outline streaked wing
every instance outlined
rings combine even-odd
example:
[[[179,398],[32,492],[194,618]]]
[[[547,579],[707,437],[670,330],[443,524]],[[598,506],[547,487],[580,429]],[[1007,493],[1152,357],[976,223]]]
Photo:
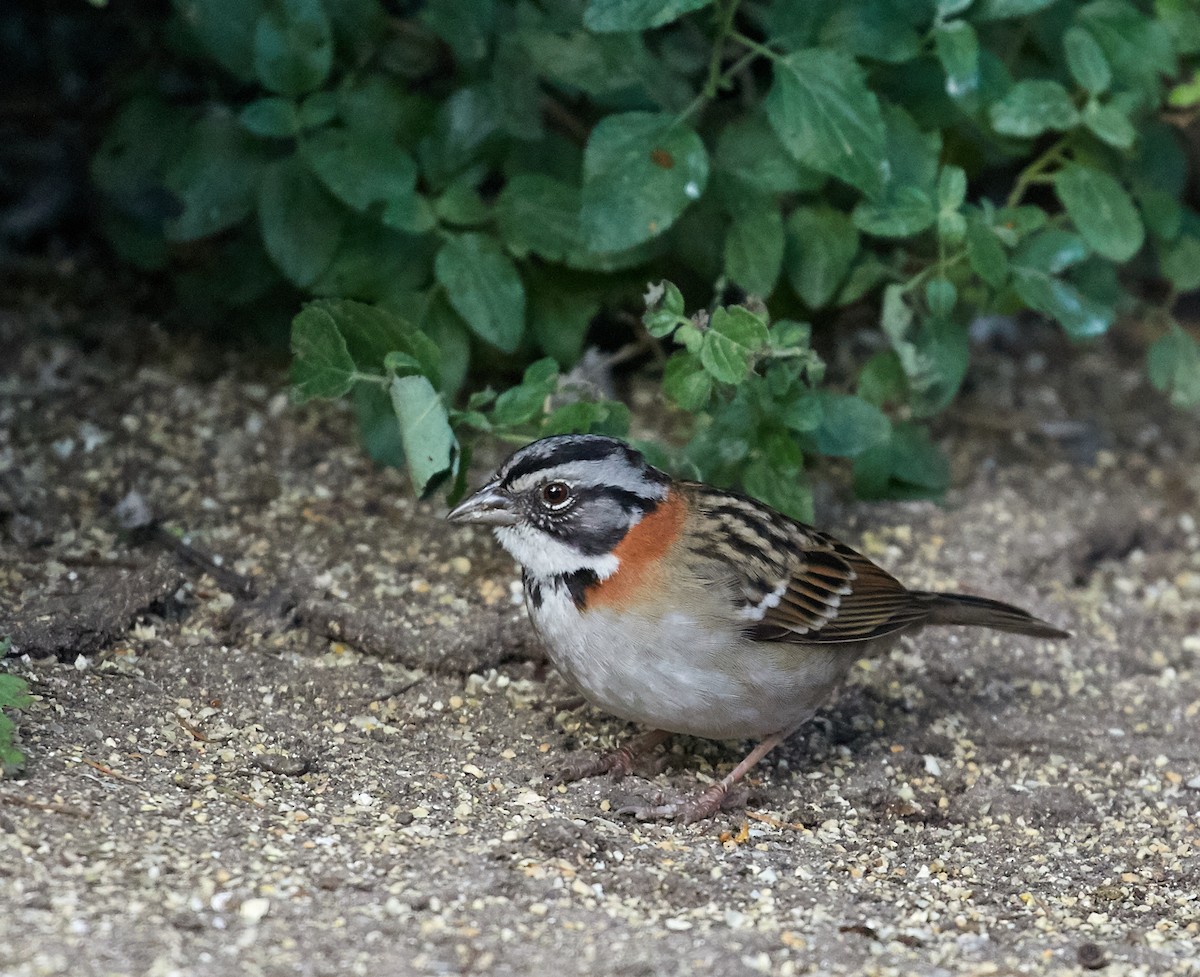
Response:
[[[732,572],[744,603],[741,609],[749,634],[758,640],[803,643],[860,642],[883,636],[919,622],[928,615],[928,607],[886,571],[835,538],[772,511],[751,499],[691,482],[689,489],[695,502],[694,511],[702,523],[696,536],[707,541],[699,552]]]

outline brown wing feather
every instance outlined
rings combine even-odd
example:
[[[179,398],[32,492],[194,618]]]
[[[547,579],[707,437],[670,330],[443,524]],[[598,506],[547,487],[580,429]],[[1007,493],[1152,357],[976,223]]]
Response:
[[[795,522],[749,498],[692,483],[688,486],[695,516],[702,521],[695,538],[707,540],[700,554],[719,562],[724,570],[733,570],[742,597],[748,632],[757,640],[800,643],[859,642],[887,635],[924,621],[930,613],[929,601],[914,593],[866,557],[832,537],[802,523]]]
[[[787,585],[778,605],[766,610],[754,636],[767,640],[813,643],[865,641],[892,633],[919,622],[928,614],[928,608],[895,578],[858,552],[823,533],[803,527],[806,531],[800,543]],[[832,562],[832,556],[841,567],[837,600],[818,610],[808,596],[814,585],[828,584]]]

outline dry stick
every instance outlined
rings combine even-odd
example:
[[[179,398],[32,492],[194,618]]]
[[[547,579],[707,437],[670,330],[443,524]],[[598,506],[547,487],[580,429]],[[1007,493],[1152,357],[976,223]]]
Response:
[[[88,758],[81,758],[82,762],[95,769],[101,773],[126,782],[137,785],[139,781],[109,767],[97,761],[92,760]]]
[[[74,817],[90,817],[90,811],[76,806],[22,797],[5,793],[0,795],[0,809],[9,804],[36,810],[62,814]]]
[[[244,598],[250,599],[256,596],[257,589],[253,580],[217,562],[216,558],[168,532],[156,521],[142,530],[150,538],[173,552],[186,562],[199,568],[214,578],[223,589]]]

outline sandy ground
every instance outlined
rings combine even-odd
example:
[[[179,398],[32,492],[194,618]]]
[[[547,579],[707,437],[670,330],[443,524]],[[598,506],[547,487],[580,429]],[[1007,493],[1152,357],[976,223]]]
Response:
[[[1200,425],[1145,388],[1141,373],[1102,349],[1031,357],[981,353],[974,388],[940,430],[959,477],[945,503],[848,504],[835,489],[821,491],[820,520],[915,586],[969,589],[1018,602],[1076,633],[1062,643],[950,630],[927,634],[856,670],[837,699],[758,771],[748,807],[690,827],[636,823],[613,813],[629,797],[684,790],[736,764],[742,745],[676,739],[667,756],[629,779],[547,787],[543,773],[569,751],[610,745],[631,730],[578,704],[532,643],[512,565],[483,532],[443,524],[439,505],[413,502],[402,474],[377,470],[358,453],[344,407],[289,407],[280,374],[226,367],[119,325],[91,322],[92,311],[26,295],[0,307],[0,633],[14,640],[7,668],[29,679],[38,701],[18,717],[30,763],[20,779],[0,782],[0,971],[7,975],[510,974],[731,974],[1191,974],[1200,955]],[[135,490],[168,532],[134,535],[120,530],[111,507]],[[169,543],[181,536],[222,565],[198,567]]]

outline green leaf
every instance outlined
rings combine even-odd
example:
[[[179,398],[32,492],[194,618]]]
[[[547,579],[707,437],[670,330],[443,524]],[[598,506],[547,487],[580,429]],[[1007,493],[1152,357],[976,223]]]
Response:
[[[696,411],[704,407],[708,402],[713,390],[713,379],[696,357],[684,352],[677,352],[668,361],[664,370],[662,388],[665,395],[684,411]]]
[[[935,277],[926,281],[925,296],[926,305],[932,315],[939,317],[947,317],[953,309],[957,301],[957,290],[954,284],[946,278]]]
[[[1200,288],[1200,237],[1186,232],[1172,242],[1159,244],[1160,262],[1162,272],[1171,282],[1175,289],[1183,294]]]
[[[1167,104],[1173,108],[1190,108],[1200,103],[1200,68],[1193,73],[1192,78],[1173,87],[1168,96]]]
[[[951,17],[963,12],[971,6],[974,0],[936,0],[936,11],[938,19],[943,19]]]
[[[1107,90],[1112,81],[1112,74],[1107,60],[1101,47],[1086,29],[1077,25],[1071,27],[1064,33],[1063,42],[1067,65],[1075,81],[1092,94],[1100,94]]]
[[[908,423],[896,426],[887,442],[866,451],[854,461],[855,493],[864,498],[920,498],[939,495],[949,486],[950,472],[947,460],[938,447],[932,442],[926,429],[915,424]]]
[[[258,212],[264,246],[274,262],[291,282],[300,287],[311,286],[329,265],[339,245],[343,227],[343,214],[340,208],[295,157],[289,157],[272,164],[266,171],[259,190]]]
[[[587,28],[598,33],[643,31],[663,26],[688,13],[710,5],[713,0],[589,0],[583,16],[584,23]]]
[[[883,282],[892,277],[892,270],[874,251],[863,251],[855,260],[848,275],[833,300],[833,304],[840,307],[854,304],[874,290]]]
[[[879,407],[892,403],[904,403],[908,398],[908,385],[905,373],[897,353],[891,350],[885,350],[875,354],[863,367],[859,375],[856,394],[862,399]]]
[[[1103,50],[1116,83],[1136,90],[1145,101],[1156,105],[1161,97],[1162,77],[1173,75],[1176,69],[1172,38],[1166,22],[1149,16],[1123,0],[1093,0],[1080,7],[1077,16],[1078,22],[1087,29]]]
[[[495,216],[502,236],[510,251],[519,258],[533,253],[549,261],[561,261],[581,246],[579,215],[581,197],[578,189],[551,177],[535,173],[518,173],[509,180],[496,201]]]
[[[323,275],[310,289],[316,295],[353,297],[360,300],[382,302],[397,293],[405,297],[427,286],[431,277],[435,242],[429,239],[418,239],[365,220],[351,220],[346,223],[340,247]]]
[[[1078,124],[1079,115],[1066,89],[1057,82],[1040,79],[1018,81],[1002,99],[990,106],[989,115],[993,127],[999,134],[1023,138],[1032,138],[1049,131],[1065,131]]]
[[[288,99],[277,97],[265,97],[252,102],[243,108],[238,116],[240,124],[248,131],[255,135],[266,138],[287,138],[295,135],[300,129],[300,121],[295,103]]]
[[[496,38],[495,52],[490,65],[491,87],[498,126],[505,134],[528,144],[544,142],[546,131],[541,113],[529,110],[531,106],[538,105],[543,97],[537,68],[526,54],[521,34],[506,32]],[[456,6],[462,6],[457,0],[448,0]]]
[[[819,39],[822,48],[846,51],[856,57],[898,65],[912,61],[921,55],[923,37],[914,27],[918,22],[924,27],[926,3],[898,3],[893,0],[856,0],[852,3],[829,3],[825,21],[820,28]]]
[[[1081,236],[1053,227],[1027,240],[1014,260],[1014,264],[1028,270],[1038,270],[1051,274],[1057,274],[1087,259],[1092,252]]]
[[[795,393],[783,401],[774,403],[771,410],[771,418],[789,430],[801,433],[813,432],[820,424],[823,416],[821,402],[817,395],[806,389],[797,387]]]
[[[740,183],[768,194],[817,191],[827,179],[824,175],[799,164],[787,150],[765,116],[755,113],[731,120],[723,129],[718,139],[714,165],[717,170],[736,179]]]
[[[968,218],[966,237],[968,259],[972,269],[980,278],[994,289],[1001,289],[1008,281],[1009,269],[1008,258],[998,237],[990,225],[980,217],[973,215]]]
[[[456,61],[465,64],[474,64],[483,60],[488,54],[490,41],[497,27],[496,5],[494,0],[474,0],[465,4],[459,0],[428,0],[422,7],[420,16],[422,21],[450,48]]]
[[[837,177],[871,195],[882,191],[886,156],[886,132],[877,97],[868,89],[859,65],[849,55],[833,50],[812,48],[795,52],[774,63],[774,81],[765,101],[768,118],[786,147],[802,164]]]
[[[970,23],[962,19],[939,25],[934,32],[935,51],[945,74],[945,91],[953,99],[961,99],[973,95],[978,91],[980,82],[980,56],[978,35]]]
[[[820,453],[833,457],[853,457],[887,440],[891,427],[887,417],[875,406],[857,396],[827,393],[823,393],[821,397],[822,409],[822,420],[815,432],[815,443]]]
[[[1113,323],[1116,314],[1112,308],[1085,295],[1072,283],[1049,274],[1042,268],[1014,265],[1013,285],[1020,298],[1032,309],[1059,322],[1071,337],[1077,339],[1093,338],[1104,333]]]
[[[991,228],[1006,246],[1012,247],[1043,227],[1049,222],[1049,216],[1041,207],[1030,205],[1006,207],[991,212]]]
[[[333,59],[333,43],[331,27],[321,0],[274,0],[265,8],[256,25],[254,37],[254,66],[258,79],[267,89],[284,96],[299,96],[320,87],[329,75]]]
[[[172,0],[172,4],[184,24],[195,36],[207,53],[239,81],[248,82],[252,80],[254,71],[254,31],[264,6],[263,0]]]
[[[919,233],[933,224],[937,216],[937,210],[933,205],[941,148],[940,134],[923,132],[909,113],[897,107],[885,106],[884,116],[887,139],[887,176],[883,192],[872,199],[861,201],[851,214],[858,229],[877,236],[902,237]]]
[[[610,401],[578,401],[556,408],[542,423],[538,433],[542,436],[567,433],[597,433],[620,437],[627,435],[630,416],[628,408],[622,403]]]
[[[421,235],[437,226],[437,217],[427,198],[416,192],[390,200],[385,206],[379,216],[380,221],[384,226],[409,235]]]
[[[421,375],[394,378],[390,385],[390,395],[399,426],[406,464],[417,496],[421,496],[454,471],[457,443],[449,422],[447,411],[438,394],[428,379]]]
[[[311,129],[326,125],[336,117],[338,110],[338,97],[333,91],[317,91],[305,97],[298,107],[298,121],[301,129]]]
[[[1140,188],[1152,187],[1181,198],[1189,180],[1190,166],[1187,153],[1183,150],[1179,136],[1175,128],[1158,121],[1142,123],[1133,158],[1129,162],[1130,177],[1133,183]]]
[[[937,212],[929,195],[924,190],[910,186],[903,186],[888,194],[884,200],[878,201],[863,200],[854,209],[852,216],[855,227],[864,232],[878,237],[897,238],[915,235],[931,226],[937,218]]]
[[[980,0],[975,12],[975,16],[982,20],[995,20],[1022,17],[1026,17],[1050,6],[1058,0]]]
[[[1148,351],[1147,368],[1152,383],[1159,390],[1170,395],[1171,402],[1177,407],[1188,408],[1200,404],[1200,345],[1177,324],[1172,322],[1170,331],[1154,343]]]
[[[489,86],[475,85],[459,89],[443,101],[438,108],[433,133],[419,143],[418,150],[422,173],[434,189],[441,189],[473,164],[481,163],[486,145],[499,126],[494,94]]]
[[[434,126],[435,106],[430,100],[410,93],[402,84],[382,72],[366,72],[340,86],[336,93],[337,114],[348,128],[369,135],[396,140],[407,149],[413,149],[421,136],[427,135]],[[315,99],[325,93],[314,93],[309,99]]]
[[[23,751],[15,745],[16,733],[15,723],[1,712],[0,714],[0,779],[17,773],[23,769],[27,759]],[[0,680],[9,678],[9,676],[0,676]]]
[[[519,385],[512,387],[500,394],[492,411],[492,423],[499,428],[514,428],[527,423],[542,414],[547,400],[557,389],[558,365],[553,359],[547,357],[532,364],[527,368]]]
[[[379,375],[384,368],[392,369],[387,365],[389,355],[398,353],[416,363],[420,372],[437,385],[439,381],[439,352],[437,344],[419,330],[403,315],[394,309],[347,299],[329,298],[310,303],[305,310],[328,313],[332,318],[359,372]]]
[[[549,30],[526,30],[521,33],[522,44],[536,71],[552,86],[565,89],[573,96],[581,93],[606,103],[661,106],[665,109],[681,110],[695,93],[674,71],[664,70],[663,58],[647,49],[646,38],[641,33],[600,34],[582,30],[572,30],[573,25],[568,21],[561,26],[570,33],[564,34]]]
[[[548,272],[532,278],[529,294],[530,330],[539,347],[563,367],[573,366],[582,353],[590,324],[600,310],[600,299],[597,293],[573,287],[570,279],[560,281]]]
[[[785,270],[793,289],[810,308],[819,309],[828,305],[851,267],[859,247],[858,232],[844,212],[830,208],[798,208],[788,219],[786,231]]]
[[[1055,191],[1084,240],[1098,253],[1116,262],[1126,262],[1139,251],[1144,241],[1144,228],[1133,202],[1121,184],[1107,172],[1078,164],[1071,164],[1062,168],[1055,177]]]
[[[957,210],[965,200],[967,192],[967,180],[965,172],[960,166],[946,165],[940,172],[937,185],[937,200],[939,208],[943,210]]]
[[[1174,195],[1156,188],[1139,188],[1138,201],[1147,230],[1160,240],[1173,240],[1179,236],[1182,226],[1184,210],[1182,204]]]
[[[490,218],[490,206],[483,198],[480,192],[481,183],[486,173],[486,167],[481,164],[466,171],[454,178],[434,203],[434,212],[443,224],[465,227],[474,227],[488,222]]]
[[[387,388],[374,383],[359,382],[354,385],[351,396],[361,443],[368,456],[379,465],[400,469],[404,467],[404,451],[398,420]]]
[[[214,111],[198,120],[191,128],[179,161],[165,173],[165,183],[180,199],[182,211],[165,225],[168,240],[191,241],[225,231],[252,214],[263,160],[258,145],[226,112]]]
[[[393,351],[385,355],[383,362],[383,366],[389,373],[402,376],[423,374],[422,364],[414,357],[406,353]]]
[[[919,369],[908,377],[911,390],[910,407],[914,417],[928,417],[937,414],[952,401],[966,375],[970,356],[968,332],[965,326],[951,318],[931,314],[923,320],[914,345]]]
[[[450,305],[442,290],[436,288],[433,295],[425,304],[425,311],[420,320],[421,331],[438,351],[438,373],[441,378],[440,390],[449,395],[458,391],[465,382],[470,360],[470,334],[466,324]]]
[[[1192,0],[1156,0],[1154,5],[1156,17],[1165,24],[1174,41],[1176,53],[1181,56],[1200,54],[1200,11]]]
[[[356,367],[332,310],[321,303],[311,303],[295,316],[292,323],[291,348],[293,359],[291,373],[293,399],[299,403],[315,398],[333,399],[345,395],[354,384]]]
[[[1113,103],[1102,104],[1093,99],[1086,105],[1082,114],[1083,123],[1093,134],[1106,143],[1120,149],[1128,149],[1132,147],[1137,137],[1137,131],[1127,115]]]
[[[11,674],[0,673],[0,709],[23,709],[33,704],[33,698],[28,693],[28,683],[19,677]],[[7,653],[11,646],[11,640],[6,638],[0,645],[0,654]]]
[[[880,321],[881,329],[894,345],[903,340],[914,319],[912,308],[907,304],[905,287],[895,283],[887,286],[884,290]]]
[[[685,316],[685,306],[682,293],[672,282],[663,280],[658,286],[652,286],[646,295],[647,310],[643,317],[643,322],[652,338],[663,338],[671,334],[679,326],[689,322]],[[661,295],[655,297],[657,289],[661,289]]]
[[[356,210],[364,211],[374,203],[395,204],[410,200],[414,196],[418,170],[411,156],[385,135],[364,132],[360,130],[338,127],[329,127],[310,134],[301,144],[301,153],[307,164],[334,196]]]
[[[664,233],[691,202],[698,200],[706,187],[709,161],[699,136],[691,129],[678,123],[673,116],[629,111],[604,117],[591,132],[585,152],[580,222],[586,244],[593,252],[621,251]]]
[[[493,238],[482,234],[462,234],[450,237],[439,251],[435,263],[436,280],[445,288],[450,303],[463,318],[475,334],[504,352],[515,352],[525,330],[525,291],[515,266]]]
[[[765,458],[755,458],[746,466],[741,479],[743,490],[789,516],[800,521],[812,522],[813,517],[813,500],[811,488],[804,481],[802,472],[798,467],[781,469],[774,466]]]
[[[700,360],[706,370],[718,383],[739,384],[746,376],[753,356],[768,344],[768,332],[764,318],[741,306],[720,307],[714,312],[700,348]]]
[[[752,196],[745,200],[735,216],[725,241],[725,273],[728,279],[742,287],[748,294],[765,297],[773,291],[782,266],[784,247],[783,220],[777,203],[773,198]]]

